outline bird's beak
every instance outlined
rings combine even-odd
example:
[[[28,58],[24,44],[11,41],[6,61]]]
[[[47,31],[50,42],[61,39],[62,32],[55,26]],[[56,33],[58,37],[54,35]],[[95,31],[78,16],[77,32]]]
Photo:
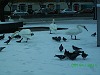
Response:
[[[84,30],[85,28],[88,32],[88,30],[84,25]]]

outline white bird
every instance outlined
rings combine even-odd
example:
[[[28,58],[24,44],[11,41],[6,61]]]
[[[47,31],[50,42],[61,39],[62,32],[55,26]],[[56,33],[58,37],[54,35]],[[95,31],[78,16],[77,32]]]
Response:
[[[7,20],[10,22],[14,22],[14,20],[10,17],[12,16],[8,16],[9,19]]]
[[[77,35],[81,33],[82,33],[82,28],[86,29],[88,31],[86,27],[82,25],[77,25],[77,27],[75,28],[67,29],[66,32],[67,35],[71,35],[71,39],[74,39],[72,37],[74,34],[75,38],[74,40],[78,40],[76,39],[76,35]]]
[[[26,39],[26,43],[31,37],[32,36],[34,35],[31,31],[30,29],[23,29],[19,31],[17,31],[13,34],[11,35],[11,39],[12,38],[17,35],[19,34],[21,37],[21,41],[23,38]]]
[[[23,22],[23,25],[27,24],[25,23],[25,19],[21,17],[21,14],[19,17],[19,21]]]
[[[51,23],[49,28],[50,30],[50,34],[55,33],[56,33],[57,29],[57,25],[55,23],[55,19],[53,19],[52,23]]]
[[[24,20],[25,19],[20,16],[19,17],[19,21],[22,21],[23,23]]]

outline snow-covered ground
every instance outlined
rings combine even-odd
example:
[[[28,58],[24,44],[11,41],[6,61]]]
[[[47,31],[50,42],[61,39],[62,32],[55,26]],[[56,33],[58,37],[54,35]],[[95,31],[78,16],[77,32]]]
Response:
[[[71,40],[69,36],[65,34],[65,30],[60,30],[55,34],[49,34],[49,31],[37,31],[33,32],[34,34],[34,36],[32,36],[31,40],[28,41],[28,43],[25,43],[23,40],[22,43],[17,43],[16,41],[20,39],[12,39],[12,40],[8,45],[4,43],[8,38],[9,34],[11,36],[12,33],[8,34],[5,34],[5,36],[4,40],[0,40],[0,47],[5,46],[3,47],[7,47],[1,52],[0,53],[0,75],[100,75],[100,57],[99,59],[100,53],[100,47],[97,47],[97,37],[91,37],[91,34],[97,31],[97,25],[95,24],[84,24],[87,28],[89,30],[87,33],[87,31],[83,29],[83,31],[81,34],[77,35],[77,38],[81,40]],[[89,55],[86,59],[87,60],[83,60],[81,56],[78,56],[75,61],[74,59],[73,61],[68,59],[63,60],[59,60],[59,59],[53,56],[56,54],[62,54],[64,53],[64,49],[63,52],[60,52],[59,49],[60,44],[61,44],[65,47],[63,48],[66,49],[70,51],[73,51],[72,46],[73,45],[83,48],[81,49]],[[53,36],[58,36],[65,37],[68,39],[65,43],[62,39],[60,42],[57,42],[53,40],[52,39]],[[58,27],[69,28],[70,28],[77,25],[78,24],[58,24]],[[41,25],[42,24],[38,25],[27,25],[30,26],[49,26],[49,24]]]

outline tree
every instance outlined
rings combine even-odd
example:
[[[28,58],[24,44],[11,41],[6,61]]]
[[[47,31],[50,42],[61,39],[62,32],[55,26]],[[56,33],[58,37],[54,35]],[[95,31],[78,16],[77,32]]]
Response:
[[[5,22],[4,9],[7,4],[8,4],[9,0],[0,0],[0,18],[1,22]]]

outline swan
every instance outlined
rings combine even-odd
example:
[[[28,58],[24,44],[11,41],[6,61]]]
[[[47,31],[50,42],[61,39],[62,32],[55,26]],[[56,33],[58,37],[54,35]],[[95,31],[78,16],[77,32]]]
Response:
[[[14,22],[13,18],[12,20],[11,17],[12,16],[8,16],[9,19],[7,20],[10,22]]]
[[[11,38],[14,38],[14,36],[19,35],[21,36],[21,39],[24,39],[22,38],[26,39],[26,43],[31,37],[32,36],[34,35],[31,31],[30,29],[23,29],[19,31],[16,31],[13,35],[12,33]]]
[[[55,23],[55,19],[53,19],[52,23],[51,23],[49,28],[50,30],[50,34],[55,33],[57,30],[57,25]]]
[[[81,32],[82,34],[82,28],[86,29],[88,31],[86,27],[83,25],[77,25],[76,28],[67,29],[65,33],[68,35],[71,35],[71,39],[74,39],[72,37],[74,34],[75,38],[74,40],[78,40],[76,39],[76,35],[80,34]]]

